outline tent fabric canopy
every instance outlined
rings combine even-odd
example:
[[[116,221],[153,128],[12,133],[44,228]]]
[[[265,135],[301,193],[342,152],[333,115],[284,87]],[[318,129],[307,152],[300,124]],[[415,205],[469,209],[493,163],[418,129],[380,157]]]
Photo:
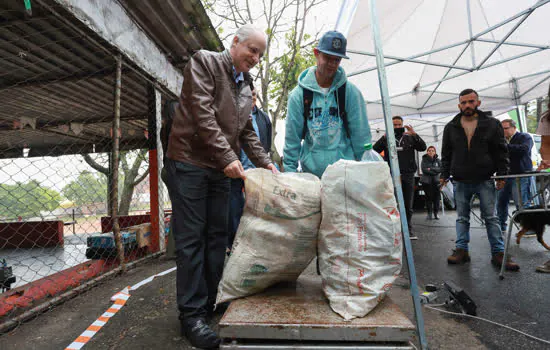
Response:
[[[389,92],[394,115],[445,113],[457,113],[458,93],[464,89],[473,88],[479,92],[483,109],[499,113],[543,95],[547,93],[550,80],[550,0],[406,0],[386,0],[377,2]],[[359,0],[348,34],[348,52],[351,59],[342,63],[350,80],[360,88],[367,102],[369,120],[383,117],[370,19],[369,0]]]

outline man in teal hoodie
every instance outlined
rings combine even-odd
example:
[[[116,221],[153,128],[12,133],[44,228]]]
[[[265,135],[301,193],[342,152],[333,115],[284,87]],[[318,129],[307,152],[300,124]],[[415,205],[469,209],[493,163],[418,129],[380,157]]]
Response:
[[[342,58],[349,59],[346,55],[346,38],[340,33],[336,31],[329,31],[323,35],[314,51],[317,63],[316,67],[310,67],[300,74],[298,86],[292,90],[289,96],[286,123],[286,130],[283,165],[286,172],[296,172],[299,160],[303,172],[312,173],[320,178],[327,167],[340,159],[355,160],[360,160],[364,150],[364,144],[371,142],[371,133],[367,118],[366,107],[362,94],[357,87],[347,80],[346,74],[340,64]]]

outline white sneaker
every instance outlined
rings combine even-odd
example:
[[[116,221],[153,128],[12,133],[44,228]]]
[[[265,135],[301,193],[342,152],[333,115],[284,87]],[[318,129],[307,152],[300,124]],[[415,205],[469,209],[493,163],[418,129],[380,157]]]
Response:
[[[546,273],[550,273],[550,260],[544,263],[544,264],[537,267],[536,270],[538,272]]]

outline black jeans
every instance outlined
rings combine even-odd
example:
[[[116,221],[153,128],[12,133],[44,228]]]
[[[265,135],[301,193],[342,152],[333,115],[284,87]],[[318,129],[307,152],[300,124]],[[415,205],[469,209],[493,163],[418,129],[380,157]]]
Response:
[[[403,190],[404,203],[406,214],[409,230],[410,231],[412,227],[411,221],[413,212],[414,190],[414,173],[401,173],[402,192]]]
[[[222,275],[227,239],[227,227],[229,203],[230,180],[221,172],[213,169],[197,167],[189,164],[171,160],[166,160],[166,178],[173,209],[171,228],[175,239],[177,263],[177,302],[180,313],[180,319],[199,318],[205,317],[208,309],[215,303],[217,288]]]
[[[227,245],[229,249],[232,247],[242,214],[243,214],[244,204],[245,203],[243,191],[244,185],[244,181],[241,179],[231,179],[230,206],[229,213],[229,217],[228,224],[229,222],[228,233],[228,241]]]
[[[424,191],[426,199],[427,212],[431,214],[432,212],[437,215],[439,211],[440,199],[440,192],[438,183],[430,183],[432,184],[422,183],[422,187]]]

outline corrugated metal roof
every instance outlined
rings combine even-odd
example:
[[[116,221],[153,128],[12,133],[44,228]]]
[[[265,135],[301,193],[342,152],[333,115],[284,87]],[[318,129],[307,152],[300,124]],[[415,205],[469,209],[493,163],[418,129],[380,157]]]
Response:
[[[115,50],[51,0],[32,1],[33,17],[26,17],[23,0],[3,0],[0,4],[0,158],[22,157],[23,148],[30,148],[29,156],[38,155],[56,155],[108,150],[110,146],[114,98]],[[132,12],[147,9],[161,18],[172,7],[179,13],[171,16],[165,21],[152,21],[152,25],[140,24],[163,49],[175,57],[182,64],[190,53],[202,47],[211,49],[219,43],[211,37],[215,30],[198,30],[196,26],[211,25],[199,1],[183,1],[170,0],[159,2],[146,0],[128,7]],[[146,130],[149,111],[147,86],[151,83],[142,75],[137,73],[131,62],[123,62],[121,105],[121,149],[147,148]],[[177,20],[183,29],[176,34],[164,27],[178,28]],[[58,13],[54,14],[40,3],[54,7]],[[131,1],[122,1],[128,5]],[[60,19],[59,14],[66,16]]]
[[[196,51],[202,49],[217,51],[223,50],[223,44],[217,34],[200,0],[143,0],[139,1],[131,0],[119,0],[129,13],[144,30],[159,46],[168,56],[176,67],[182,68],[188,60],[190,55]]]

